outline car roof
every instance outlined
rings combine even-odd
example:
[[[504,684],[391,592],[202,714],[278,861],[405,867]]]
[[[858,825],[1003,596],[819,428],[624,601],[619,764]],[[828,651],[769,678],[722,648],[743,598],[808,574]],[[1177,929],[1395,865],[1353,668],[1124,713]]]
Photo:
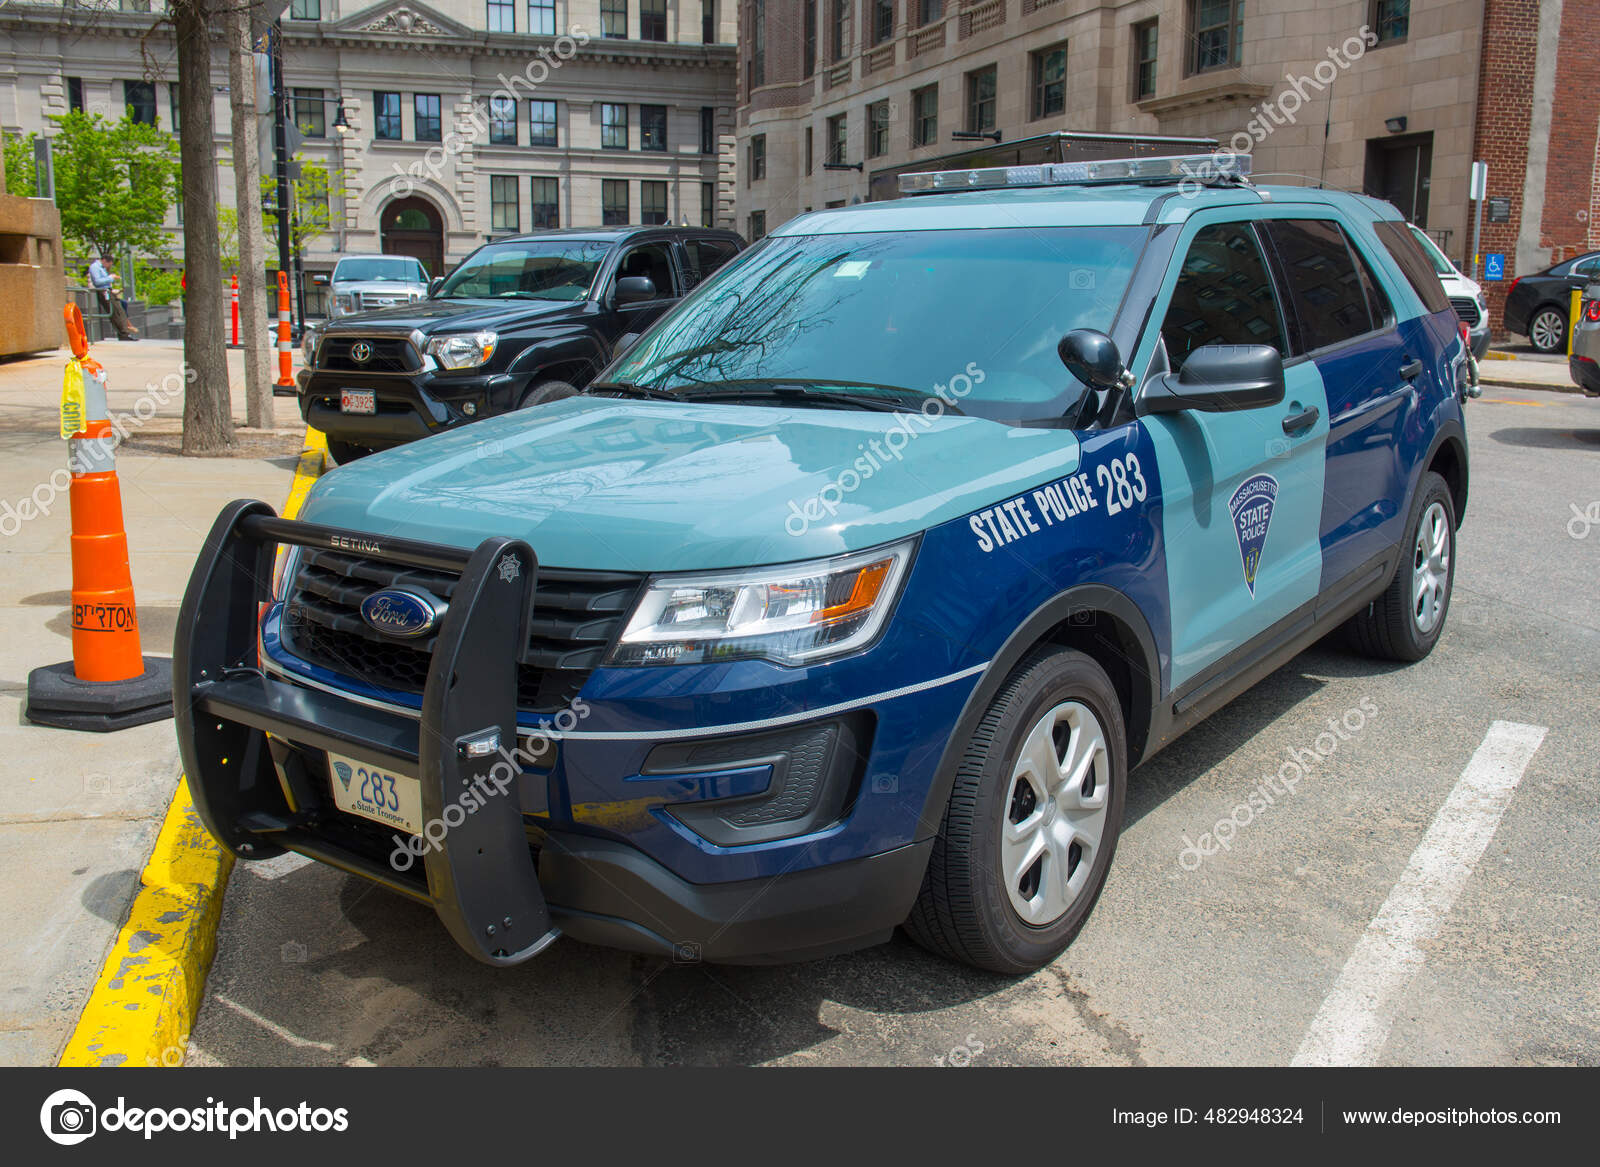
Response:
[[[1074,226],[1129,226],[1158,223],[1180,223],[1197,212],[1220,207],[1301,206],[1339,209],[1358,218],[1401,221],[1401,214],[1386,202],[1342,191],[1296,186],[1194,186],[1169,183],[1062,184],[974,190],[906,197],[814,212],[790,220],[771,233],[775,236],[972,228]]]
[[[713,236],[734,239],[738,238],[735,232],[726,229],[693,227],[674,225],[626,225],[628,226],[554,228],[545,230],[507,235],[490,239],[487,243],[523,242],[544,239],[564,239],[576,241],[617,242],[642,234],[664,235],[669,237],[692,236]]]

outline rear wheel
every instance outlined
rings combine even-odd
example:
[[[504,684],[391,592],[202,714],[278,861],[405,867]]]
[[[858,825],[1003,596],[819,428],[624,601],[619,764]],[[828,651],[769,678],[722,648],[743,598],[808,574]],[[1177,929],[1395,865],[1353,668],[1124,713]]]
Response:
[[[1563,351],[1565,347],[1567,324],[1566,313],[1553,306],[1547,305],[1538,309],[1530,319],[1528,335],[1532,346],[1541,353],[1553,353]]]
[[[1447,615],[1455,565],[1455,515],[1449,487],[1441,476],[1431,471],[1423,475],[1404,545],[1410,555],[1402,555],[1388,588],[1346,626],[1355,648],[1369,656],[1408,662],[1420,660],[1431,652],[1442,632]]]
[[[327,446],[329,454],[336,464],[345,464],[369,455],[374,452],[368,448],[344,441],[328,439]]]
[[[1067,947],[1085,922],[1103,887],[1120,830],[1125,799],[1127,754],[1122,712],[1110,679],[1094,660],[1076,651],[1046,648],[1028,657],[1005,683],[978,726],[960,766],[919,896],[905,928],[923,946],[951,959],[1007,975],[1028,973],[1050,962]]]

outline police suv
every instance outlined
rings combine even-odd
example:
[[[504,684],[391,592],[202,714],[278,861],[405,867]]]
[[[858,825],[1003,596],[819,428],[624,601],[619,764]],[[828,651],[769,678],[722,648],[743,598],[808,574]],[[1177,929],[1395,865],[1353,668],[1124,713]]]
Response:
[[[231,504],[218,519],[188,586],[175,650],[178,732],[197,806],[211,833],[241,860],[299,851],[431,905],[463,948],[491,965],[524,961],[561,934],[637,951],[721,961],[798,960],[881,942],[899,925],[932,950],[989,970],[1020,974],[1056,958],[1083,925],[1107,879],[1133,768],[1319,638],[1341,627],[1362,651],[1403,662],[1425,657],[1443,632],[1468,481],[1465,337],[1430,263],[1393,206],[1343,192],[1251,185],[1245,159],[1219,154],[905,175],[903,197],[795,218],[698,288],[578,395],[382,453],[325,475],[294,522],[256,501]]]

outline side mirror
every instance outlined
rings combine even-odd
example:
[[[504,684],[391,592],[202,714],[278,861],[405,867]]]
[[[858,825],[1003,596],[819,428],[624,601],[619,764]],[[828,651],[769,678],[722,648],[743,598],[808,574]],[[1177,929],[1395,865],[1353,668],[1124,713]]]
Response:
[[[639,276],[618,277],[615,287],[616,300],[619,305],[635,303],[657,299],[657,291],[653,282],[649,277]]]
[[[1268,345],[1205,345],[1189,354],[1176,377],[1169,373],[1150,380],[1138,402],[1139,415],[1185,411],[1220,412],[1248,410],[1282,403],[1285,393],[1283,361],[1279,351]]]
[[[444,277],[435,277],[429,282],[428,289],[428,298],[434,298],[444,283]]]
[[[1058,343],[1058,356],[1070,373],[1081,382],[1092,389],[1108,390],[1127,386],[1129,378],[1116,343],[1105,333],[1092,329],[1075,329],[1064,335]]]

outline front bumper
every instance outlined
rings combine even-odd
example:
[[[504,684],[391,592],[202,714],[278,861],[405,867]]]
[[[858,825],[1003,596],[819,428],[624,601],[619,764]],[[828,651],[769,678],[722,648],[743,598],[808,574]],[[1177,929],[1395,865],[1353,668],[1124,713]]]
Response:
[[[240,859],[261,859],[289,849],[340,867],[432,906],[464,949],[490,964],[512,964],[536,954],[560,930],[583,940],[672,957],[737,962],[809,958],[881,941],[904,918],[917,894],[932,840],[914,840],[923,783],[910,778],[938,757],[927,719],[896,712],[911,700],[937,724],[949,724],[967,688],[953,685],[868,709],[825,709],[777,696],[806,713],[780,727],[699,729],[726,721],[729,690],[704,697],[722,710],[682,707],[640,691],[640,678],[615,675],[584,690],[598,694],[585,730],[558,741],[550,762],[520,750],[541,723],[515,708],[517,657],[538,590],[533,552],[524,544],[490,539],[474,551],[362,535],[365,556],[462,573],[437,637],[422,699],[411,708],[350,694],[347,683],[320,688],[315,669],[287,670],[273,612],[255,639],[276,543],[347,548],[354,533],[276,519],[263,503],[236,503],[220,515],[193,574],[180,619],[174,675],[180,745],[199,813],[213,835]],[[332,807],[325,750],[358,758],[421,781],[426,838],[421,863],[393,861],[399,835]],[[432,824],[451,821],[454,796],[508,762],[464,757],[461,746],[491,733],[514,746],[510,788],[434,839]],[[842,762],[806,771],[785,759],[808,748],[776,739],[837,725]],[[752,824],[752,813],[780,801],[791,805],[782,823]],[[496,566],[515,554],[527,567],[509,587]],[[815,786],[814,814],[795,818],[792,803]],[[652,728],[642,709],[693,731]],[[649,672],[681,696],[684,678]],[[707,665],[725,680],[736,670]]]
[[[1580,387],[1587,396],[1600,396],[1600,365],[1594,357],[1579,354],[1575,352],[1569,359],[1569,373],[1574,383]]]
[[[315,368],[301,370],[296,377],[302,415],[308,424],[334,439],[376,450],[387,449],[488,416],[513,410],[525,386],[526,378],[503,373],[441,375],[435,372],[376,374]],[[340,411],[341,394],[346,388],[373,392],[377,411],[373,414],[348,414]]]

